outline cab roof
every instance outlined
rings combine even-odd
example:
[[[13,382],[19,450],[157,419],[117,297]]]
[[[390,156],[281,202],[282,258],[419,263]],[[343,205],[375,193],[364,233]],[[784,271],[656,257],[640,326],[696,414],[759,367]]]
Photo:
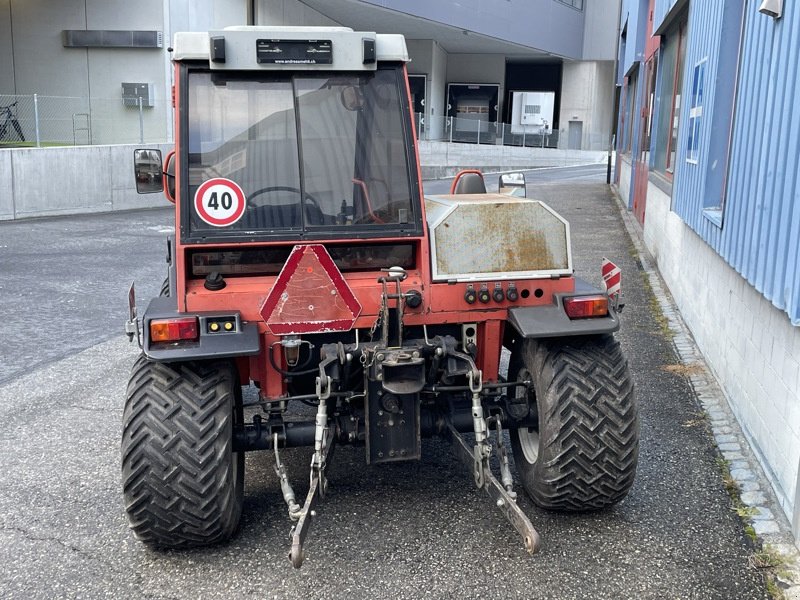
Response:
[[[235,69],[264,70],[298,69],[303,70],[375,70],[377,62],[410,62],[404,36],[397,34],[378,34],[374,32],[359,32],[343,27],[287,27],[265,26],[235,26],[219,30],[204,32],[179,32],[174,35],[172,59],[176,61],[207,61],[212,70],[231,70]]]

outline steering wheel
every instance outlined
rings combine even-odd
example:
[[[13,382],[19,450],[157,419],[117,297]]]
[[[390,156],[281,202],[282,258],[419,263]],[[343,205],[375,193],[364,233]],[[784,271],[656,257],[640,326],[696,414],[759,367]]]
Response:
[[[307,223],[314,226],[325,225],[329,223],[331,218],[324,213],[318,200],[313,196],[306,192],[303,197],[309,202],[306,204],[301,202],[303,205],[302,210]],[[258,190],[248,196],[251,200],[259,195],[274,192],[288,192],[297,194],[303,196],[303,192],[299,188],[291,186],[269,186]],[[271,206],[278,208],[281,204],[266,204],[264,207]]]
[[[273,192],[289,192],[296,193],[301,196],[303,193],[300,189],[292,186],[267,186],[269,187],[262,188],[250,194],[248,199],[252,199],[262,194]],[[319,201],[310,194],[306,192],[305,194],[305,198],[310,201],[313,206],[323,214]]]

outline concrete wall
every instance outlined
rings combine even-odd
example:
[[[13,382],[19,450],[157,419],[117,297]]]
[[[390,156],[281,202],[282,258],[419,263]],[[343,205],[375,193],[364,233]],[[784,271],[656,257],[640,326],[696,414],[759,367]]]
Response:
[[[631,180],[632,168],[629,155],[623,155],[618,152],[616,165],[619,173],[618,192],[625,206],[631,206]]]
[[[300,25],[317,26],[340,26],[340,24],[319,12],[305,5],[298,0],[257,0],[256,4],[255,25],[285,26],[296,26]]]
[[[612,96],[614,71],[612,62],[585,61],[563,63],[560,117],[559,148],[567,148],[569,141],[569,121],[581,121],[583,134],[581,149],[590,150],[602,150],[608,148],[613,108]]]
[[[431,114],[434,120],[441,124],[443,132],[444,119],[446,116],[446,91],[448,54],[438,43],[434,41],[433,51],[432,72],[432,80],[437,83],[431,87]]]
[[[81,131],[76,142],[100,143],[139,138],[139,116],[138,109],[122,105],[121,82],[152,83],[155,89],[155,108],[145,108],[143,112],[146,134],[152,139],[167,138],[171,120],[168,86],[164,84],[169,34],[165,29],[164,0],[141,0],[133,12],[126,0],[66,0],[48,3],[46,9],[38,3],[21,0],[2,0],[0,24],[0,46],[6,46],[0,53],[0,72],[7,76],[0,77],[0,93],[30,96],[21,100],[17,115],[24,117],[32,113],[32,94],[41,96],[39,107],[43,137],[50,141],[73,142],[73,121],[77,119],[78,127],[83,127],[87,115],[91,115],[91,140],[88,131]],[[152,30],[165,32],[164,49],[90,48],[64,48],[62,31],[66,29]],[[26,134],[33,137],[30,129]]]
[[[423,74],[427,75],[430,81],[433,59],[433,47],[435,42],[432,40],[423,40],[407,39],[406,44],[411,62],[407,64],[409,74]]]
[[[67,0],[48,4],[46,21],[42,19],[42,8],[39,3],[16,0],[10,0],[10,8],[13,27],[13,40],[11,58],[14,69],[14,88],[7,93],[20,94],[38,94],[56,96],[88,96],[89,87],[87,49],[63,48],[62,29],[87,29],[85,4],[83,0]]]
[[[444,128],[446,81],[447,54],[435,40],[420,40],[408,39],[406,42],[411,60],[407,67],[410,74],[423,74],[427,76],[427,81],[425,115],[428,133],[433,137],[439,137],[443,134]]]
[[[505,77],[505,56],[492,54],[452,54],[447,54],[447,83],[491,83],[500,85],[500,98],[503,98]]]
[[[52,142],[96,144],[134,142],[139,139],[139,108],[123,106],[120,86],[124,82],[151,83],[154,87],[154,108],[143,108],[144,136],[148,140],[171,139],[172,117],[170,102],[171,71],[168,51],[174,31],[203,31],[224,26],[246,24],[246,3],[239,0],[139,0],[134,8],[125,0],[64,0],[43,4],[24,0],[0,0],[0,93],[21,95],[18,113],[28,138],[32,138],[33,93],[38,94],[42,139]],[[148,30],[163,32],[163,48],[64,48],[62,33],[64,29],[86,30]],[[87,118],[91,120],[91,129],[85,129]]]
[[[115,145],[29,149],[0,149],[0,181],[9,182],[10,193],[0,195],[0,220],[69,214],[75,214],[167,206],[168,202],[162,194],[137,195],[135,188],[133,165],[133,145]],[[164,157],[172,145],[160,145]]]
[[[800,542],[800,352],[800,328],[792,326],[786,313],[775,307],[730,266],[670,209],[670,197],[650,184],[648,191],[644,238],[683,317],[704,356],[723,387],[730,404],[773,486],[784,511],[793,525],[795,539]]]
[[[236,25],[247,25],[247,3],[240,0],[166,0],[168,13],[169,27],[170,33],[189,31],[204,31]]]
[[[167,206],[167,202],[162,194],[136,194],[133,170],[133,150],[140,145],[111,145],[50,148],[0,149],[0,181],[9,182],[8,189],[10,193],[0,194],[0,221],[24,218],[136,209]],[[490,171],[606,162],[606,152],[574,152],[549,149],[429,142],[421,141],[418,146],[425,179],[450,176],[462,168],[475,168]],[[163,157],[172,148],[171,144],[150,145],[162,149]]]
[[[406,43],[411,61],[407,65],[408,73],[416,75],[426,75],[426,97],[424,115],[427,121],[431,113],[431,109],[434,105],[431,99],[432,90],[445,84],[443,81],[434,82],[432,74],[433,70],[433,58],[435,41],[431,40],[414,40],[408,39]]]
[[[0,94],[14,94],[14,79],[13,56],[11,21],[11,0],[0,0]]]
[[[585,20],[582,59],[589,61],[611,61],[615,60],[618,22],[621,0],[605,0],[601,2],[588,0],[584,2]]]

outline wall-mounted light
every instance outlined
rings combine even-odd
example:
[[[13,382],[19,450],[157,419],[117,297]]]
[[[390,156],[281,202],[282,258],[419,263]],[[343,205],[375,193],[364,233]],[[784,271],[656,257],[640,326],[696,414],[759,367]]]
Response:
[[[782,17],[783,0],[763,0],[759,8],[759,12],[775,19]]]

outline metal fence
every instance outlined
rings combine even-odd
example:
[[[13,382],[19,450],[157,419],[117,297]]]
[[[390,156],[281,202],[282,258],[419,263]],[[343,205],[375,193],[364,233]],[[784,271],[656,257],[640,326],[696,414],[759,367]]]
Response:
[[[171,106],[164,104],[148,107],[141,104],[130,106],[124,105],[121,98],[114,99],[58,96],[33,95],[0,95],[0,147],[26,147],[167,142],[171,140],[171,128],[172,111]]]
[[[434,117],[426,116],[421,113],[415,113],[414,117],[419,140],[542,148],[569,148],[579,150],[607,150],[609,146],[609,134],[602,132],[581,132],[576,139],[568,139],[560,140],[561,132],[557,129],[547,129],[531,126],[523,126],[485,120],[454,117]]]
[[[421,113],[415,113],[415,122],[418,135],[420,140],[496,145],[506,145],[551,148],[558,147],[558,131],[529,128],[512,128],[512,125],[500,122],[492,122],[475,118],[445,117],[437,117],[425,116]]]
[[[142,104],[125,105],[120,97],[115,99],[57,96],[33,95],[0,95],[0,147],[51,146],[141,143],[162,143],[172,141],[172,107],[165,102],[149,107]],[[560,141],[560,130],[485,121],[478,118],[432,117],[417,113],[414,117],[420,140],[542,148],[569,148],[587,150],[603,150],[608,148],[608,134],[591,132]]]

